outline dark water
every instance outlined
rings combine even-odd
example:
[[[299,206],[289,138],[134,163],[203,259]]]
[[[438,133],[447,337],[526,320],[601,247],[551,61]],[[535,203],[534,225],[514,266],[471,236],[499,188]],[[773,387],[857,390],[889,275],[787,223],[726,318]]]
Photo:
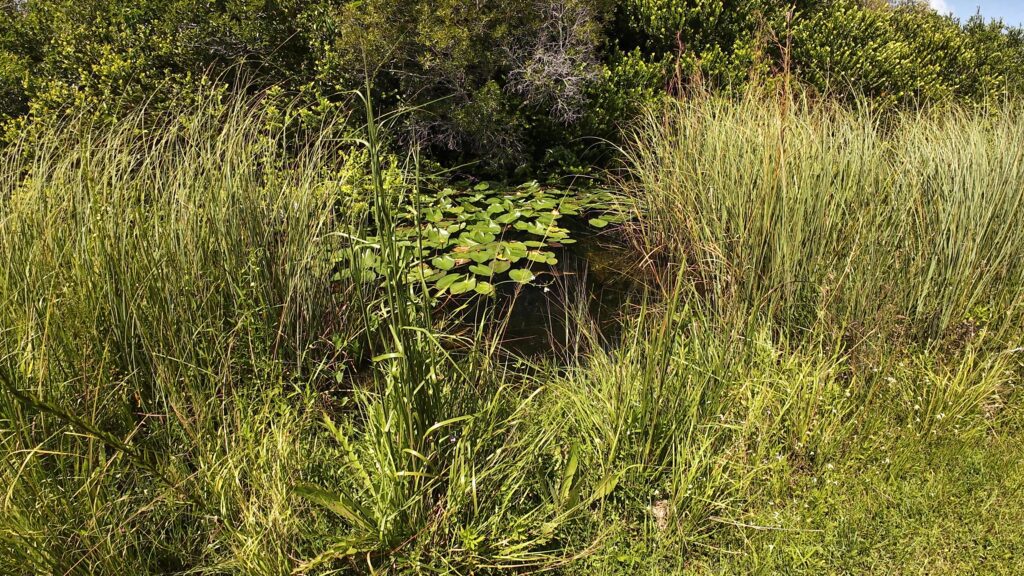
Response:
[[[613,347],[619,336],[622,314],[630,298],[638,294],[641,284],[635,272],[637,253],[609,234],[576,235],[577,243],[558,248],[559,263],[552,267],[534,266],[538,278],[534,284],[525,286],[501,285],[495,298],[480,298],[468,309],[462,320],[466,326],[485,324],[498,333],[506,350],[519,356],[564,358],[569,359],[582,349],[596,346]]]
[[[576,233],[576,243],[555,248],[558,264],[554,266],[535,264],[530,267],[537,276],[534,284],[524,286],[509,282],[498,283],[493,297],[472,296],[450,297],[439,305],[433,318],[441,319],[446,333],[460,334],[466,338],[445,340],[455,353],[460,348],[469,349],[477,339],[471,337],[481,330],[488,336],[498,336],[502,351],[514,358],[570,363],[583,353],[596,348],[613,349],[620,337],[623,316],[628,313],[629,303],[638,299],[645,289],[636,252],[612,234]],[[372,346],[361,339],[352,343],[337,368],[355,378],[368,376]]]

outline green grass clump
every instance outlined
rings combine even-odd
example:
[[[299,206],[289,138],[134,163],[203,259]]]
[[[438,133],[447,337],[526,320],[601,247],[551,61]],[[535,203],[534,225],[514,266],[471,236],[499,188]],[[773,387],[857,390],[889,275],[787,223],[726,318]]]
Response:
[[[749,97],[738,102],[708,98],[670,104],[666,110],[652,111],[636,129],[627,159],[645,222],[645,239],[651,248],[666,246],[672,260],[689,265],[708,291],[742,319],[755,313],[797,330],[832,330],[859,327],[862,332],[910,331],[932,337],[946,335],[964,320],[986,321],[995,331],[1019,325],[1024,274],[1022,211],[1024,142],[1017,107],[981,114],[955,108],[877,117],[869,113],[826,104],[788,103]]]
[[[325,164],[325,142],[311,142],[295,158],[261,112],[241,103],[222,106],[211,100],[201,108],[146,124],[139,116],[114,128],[98,129],[73,119],[4,152],[0,165],[0,252],[5,263],[0,272],[0,424],[4,449],[0,476],[5,486],[0,571],[7,573],[152,573],[183,570],[197,565],[226,566],[248,573],[279,572],[301,532],[288,492],[309,461],[297,461],[312,450],[309,419],[316,396],[308,384],[330,359],[329,336],[354,322],[340,292],[329,284],[331,264],[324,247],[339,226],[333,213],[334,197],[323,183],[344,166]]]
[[[635,199],[636,265],[647,282],[622,309],[614,337],[599,332],[584,291],[562,303],[570,361],[517,358],[503,348],[496,297],[469,312],[464,299],[441,301],[425,277],[409,277],[410,264],[439,249],[409,230],[431,230],[429,207],[447,200],[429,196],[415,155],[395,156],[370,102],[362,135],[328,126],[300,140],[257,100],[221,102],[211,97],[198,106],[100,128],[72,117],[3,151],[0,163],[0,451],[0,572],[80,574],[474,574],[552,572],[564,574],[893,573],[1016,573],[1022,544],[1020,483],[1022,338],[1021,121],[1014,109],[986,115],[952,110],[884,117],[823,105],[693,99],[658,110],[634,132],[623,189]]]

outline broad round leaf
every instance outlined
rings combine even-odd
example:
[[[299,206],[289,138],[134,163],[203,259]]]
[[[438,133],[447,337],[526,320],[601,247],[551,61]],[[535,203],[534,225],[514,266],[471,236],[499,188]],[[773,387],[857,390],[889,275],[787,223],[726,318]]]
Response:
[[[511,270],[509,273],[509,277],[513,280],[521,284],[527,284],[533,281],[536,277],[531,270],[523,268]]]
[[[454,295],[462,294],[474,290],[477,284],[477,281],[475,277],[469,277],[464,280],[453,283],[449,288],[449,292]]]

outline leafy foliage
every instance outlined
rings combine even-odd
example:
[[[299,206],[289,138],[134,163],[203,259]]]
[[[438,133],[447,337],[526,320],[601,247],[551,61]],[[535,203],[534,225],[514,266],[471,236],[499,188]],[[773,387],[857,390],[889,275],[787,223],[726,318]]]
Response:
[[[793,57],[803,79],[824,91],[829,90],[852,96],[866,96],[881,104],[940,101],[955,98],[962,100],[985,100],[1000,99],[1020,89],[1019,64],[1024,54],[1020,50],[1020,30],[1005,31],[998,23],[986,24],[980,17],[972,18],[965,27],[925,6],[914,3],[904,3],[892,9],[880,10],[864,9],[859,2],[845,0],[833,3],[826,9],[810,12],[796,23],[793,30]]]
[[[565,220],[574,218],[597,229],[625,221],[626,215],[621,198],[609,190],[596,188],[567,189],[546,187],[533,181],[514,187],[481,181],[473,187],[445,188],[434,193],[417,195],[399,212],[394,233],[400,247],[404,249],[408,283],[424,283],[432,287],[436,296],[446,293],[457,295],[473,292],[484,295],[494,294],[496,284],[509,281],[528,285],[540,275],[530,269],[537,266],[552,267],[558,265],[557,250],[576,241],[574,233]],[[379,236],[369,236],[363,246],[344,249],[337,257],[340,263],[356,262],[355,272],[365,282],[372,282],[380,276]],[[346,280],[353,274],[353,267],[344,266],[338,277]]]
[[[564,365],[499,355],[500,336],[480,327],[471,334],[442,331],[416,277],[415,262],[456,271],[445,292],[488,293],[501,242],[522,242],[526,255],[500,273],[511,283],[531,283],[554,252],[551,233],[564,245],[581,226],[611,226],[620,216],[606,191],[488,184],[417,193],[422,182],[385,153],[380,121],[368,106],[362,148],[338,147],[343,134],[327,126],[303,142],[284,119],[302,113],[267,98],[225,102],[214,93],[202,107],[154,120],[139,110],[109,125],[81,115],[44,125],[0,154],[0,421],[0,574],[470,574],[548,572],[557,575],[715,572],[897,572],[910,561],[1013,574],[1019,563],[1022,334],[1022,115],[1016,107],[985,115],[969,108],[886,116],[841,107],[720,98],[675,103],[637,129],[627,157],[632,192],[641,203],[635,259],[651,262],[655,281],[623,311],[614,343],[597,334],[583,298],[565,298],[576,357]],[[348,278],[331,280],[344,241],[368,247],[350,251]],[[368,363],[350,371],[345,343],[364,340]],[[458,264],[463,233],[469,250],[495,250],[495,257]],[[949,563],[946,525],[954,524],[964,562]],[[1005,457],[978,462],[979,442],[998,447]],[[968,488],[973,498],[956,501],[943,483]],[[945,445],[938,484],[931,450]],[[352,281],[373,268],[375,282]]]
[[[368,2],[345,0],[282,0],[274,2],[207,2],[199,0],[25,0],[0,5],[0,120],[8,120],[8,140],[32,121],[46,121],[67,108],[109,121],[141,107],[156,112],[170,103],[191,99],[200,87],[217,85],[227,92],[264,91],[272,87],[302,102],[302,120],[314,123],[332,108],[359,109],[350,92],[363,88],[367,74],[374,78],[375,98],[385,109],[407,108],[396,141],[423,145],[442,163],[479,159],[478,170],[535,177],[538,170],[574,172],[603,157],[590,136],[609,139],[644,106],[667,92],[678,95],[697,77],[702,85],[733,91],[781,72],[789,61],[797,79],[821,92],[869,96],[885,103],[927,102],[951,98],[984,101],[1021,91],[1024,42],[1020,31],[975,17],[963,25],[916,3],[890,4],[852,0],[800,1],[793,6],[769,0],[484,0],[387,0]]]

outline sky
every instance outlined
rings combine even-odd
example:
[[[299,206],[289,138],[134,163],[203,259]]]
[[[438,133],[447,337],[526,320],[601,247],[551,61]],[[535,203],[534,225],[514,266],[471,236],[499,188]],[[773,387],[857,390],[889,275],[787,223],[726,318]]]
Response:
[[[1002,18],[1007,25],[1024,25],[1024,0],[928,0],[929,4],[937,10],[943,13],[951,12],[963,20],[973,15],[980,9],[982,15],[987,19]]]

